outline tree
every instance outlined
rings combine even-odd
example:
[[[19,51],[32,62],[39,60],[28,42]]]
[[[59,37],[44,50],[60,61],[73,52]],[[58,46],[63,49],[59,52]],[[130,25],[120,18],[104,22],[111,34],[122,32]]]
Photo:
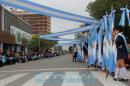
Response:
[[[56,44],[57,44],[57,41],[53,41],[44,39],[39,39],[39,35],[36,35],[32,37],[32,38],[29,42],[28,47],[31,49],[37,50],[38,51],[40,47],[40,50],[44,49],[48,49],[52,47]]]
[[[90,16],[95,17],[97,20],[102,19],[103,16],[106,15],[106,11],[108,13],[112,12],[111,11],[112,6],[115,11],[116,9],[115,18],[115,25],[118,25],[121,17],[122,12],[121,12],[120,8],[125,8],[126,6],[127,5],[130,10],[130,0],[96,0],[96,1],[89,3],[88,7],[87,5],[87,10],[86,11],[90,13]],[[130,38],[130,28],[128,26],[128,21],[126,21],[126,28],[128,29],[125,29],[125,35],[129,36],[127,37]],[[128,41],[130,44],[130,39]]]
[[[87,5],[87,10],[90,14],[92,16],[96,18],[97,19],[101,19],[104,14],[105,16],[106,12],[106,10],[109,14],[111,12],[111,8],[112,6],[115,11],[116,9],[116,16],[118,16],[118,18],[121,14],[120,8],[126,7],[127,4],[128,8],[130,7],[129,4],[130,6],[130,0],[97,0],[94,2],[89,3],[88,7]]]

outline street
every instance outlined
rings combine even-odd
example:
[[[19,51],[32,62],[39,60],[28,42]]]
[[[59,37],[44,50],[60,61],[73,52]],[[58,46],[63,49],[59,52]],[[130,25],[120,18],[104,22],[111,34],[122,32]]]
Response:
[[[97,71],[93,70],[95,69],[90,68],[90,70],[87,69],[87,64],[85,63],[76,62],[72,62],[72,55],[68,54],[70,55],[66,55],[55,57],[49,58],[33,61],[26,63],[13,65],[5,66],[0,68],[0,86],[128,86],[130,85],[130,81],[126,83],[117,81],[113,81],[113,79],[110,75],[107,80],[106,78],[105,80],[105,73]],[[130,77],[130,71],[129,73],[129,79]]]

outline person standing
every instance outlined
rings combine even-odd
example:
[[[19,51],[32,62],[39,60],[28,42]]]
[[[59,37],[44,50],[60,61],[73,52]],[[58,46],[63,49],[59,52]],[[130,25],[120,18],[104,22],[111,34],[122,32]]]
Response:
[[[128,81],[127,75],[127,71],[125,65],[125,61],[128,57],[128,51],[127,42],[124,35],[123,34],[123,29],[125,29],[121,26],[118,26],[114,28],[114,31],[116,35],[115,38],[114,42],[116,46],[117,51],[116,58],[116,66],[114,79],[115,81],[119,80]]]
[[[77,60],[77,48],[76,44],[74,44],[73,49],[73,62],[76,62]]]

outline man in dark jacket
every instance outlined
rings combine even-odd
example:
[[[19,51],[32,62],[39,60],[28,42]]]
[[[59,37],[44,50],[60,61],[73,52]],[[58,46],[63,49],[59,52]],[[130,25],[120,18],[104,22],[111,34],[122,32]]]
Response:
[[[73,58],[73,62],[76,62],[77,60],[77,47],[75,43],[72,49]]]

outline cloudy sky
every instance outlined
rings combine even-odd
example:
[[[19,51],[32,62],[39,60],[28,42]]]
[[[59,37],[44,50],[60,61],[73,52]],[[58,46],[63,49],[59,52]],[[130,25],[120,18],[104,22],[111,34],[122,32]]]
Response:
[[[85,16],[89,16],[89,14],[85,12],[86,8],[86,7],[90,1],[91,2],[95,0],[28,0],[31,1],[41,4],[51,7],[65,11],[81,15]],[[52,33],[57,32],[64,31],[70,29],[79,27],[80,23],[69,21],[59,19],[53,18],[52,19],[51,31],[54,32]],[[74,35],[67,35],[69,36],[64,36],[64,38],[74,38]]]

